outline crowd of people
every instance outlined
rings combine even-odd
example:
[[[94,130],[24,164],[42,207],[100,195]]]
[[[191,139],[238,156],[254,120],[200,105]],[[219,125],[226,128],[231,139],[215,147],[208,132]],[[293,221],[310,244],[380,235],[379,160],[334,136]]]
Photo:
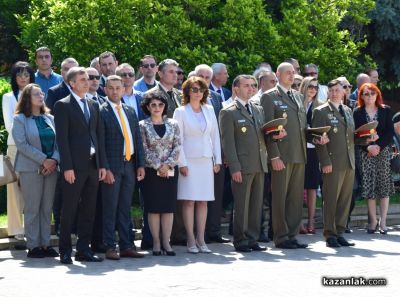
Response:
[[[138,187],[143,209],[142,250],[151,249],[154,256],[176,256],[173,245],[186,245],[188,253],[212,253],[207,244],[211,242],[226,243],[231,241],[221,235],[221,216],[226,205],[233,205],[232,230],[235,251],[246,253],[267,250],[260,243],[272,240],[277,249],[307,248],[307,244],[298,241],[298,234],[315,234],[314,217],[318,190],[322,189],[323,205],[323,234],[328,247],[354,246],[343,235],[352,232],[348,225],[356,196],[353,185],[358,184],[363,198],[367,199],[369,222],[367,233],[387,233],[386,219],[390,196],[395,192],[390,170],[391,148],[395,130],[400,132],[400,123],[393,123],[391,110],[384,102],[378,86],[378,72],[373,69],[358,75],[355,92],[345,76],[332,79],[326,86],[319,82],[317,64],[306,64],[302,73],[298,60],[291,58],[281,63],[274,72],[269,63],[260,63],[252,75],[240,74],[234,78],[231,90],[225,87],[229,77],[226,64],[198,65],[187,76],[175,60],[166,59],[158,63],[154,56],[146,55],[140,60],[140,79],[131,64],[118,62],[114,54],[108,51],[93,59],[88,67],[82,67],[76,59],[68,57],[61,64],[61,76],[52,70],[52,55],[49,48],[39,47],[35,53],[36,71],[26,62],[15,62],[11,71],[11,92],[3,96],[3,117],[8,133],[8,152],[20,180],[7,186],[8,233],[22,241],[26,236],[27,256],[32,258],[59,257],[62,264],[73,264],[71,234],[77,234],[75,261],[99,262],[104,259],[95,253],[103,253],[108,260],[145,257],[135,245],[131,213],[132,197]],[[59,242],[58,251],[50,246],[52,213]],[[308,207],[308,219],[306,225],[301,222],[304,198]],[[265,222],[264,203],[269,206],[269,223]],[[376,214],[376,199],[380,199],[380,220]]]

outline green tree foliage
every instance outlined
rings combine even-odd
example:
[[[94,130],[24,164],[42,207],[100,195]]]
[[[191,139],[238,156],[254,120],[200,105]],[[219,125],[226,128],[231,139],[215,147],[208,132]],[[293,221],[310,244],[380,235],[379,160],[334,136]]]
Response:
[[[367,29],[369,45],[368,48],[373,58],[378,64],[381,77],[388,83],[396,86],[400,80],[400,54],[399,50],[400,46],[400,24],[399,20],[400,16],[400,1],[380,0],[376,0],[376,9],[371,14],[372,21],[370,26]]]
[[[358,9],[356,23],[363,23],[367,21],[365,14],[372,8],[373,0],[313,0],[291,0],[283,1],[278,5],[279,1],[245,0],[160,0],[156,1],[140,0],[32,0],[28,14],[21,14],[18,18],[22,31],[20,40],[32,59],[35,47],[46,45],[52,49],[56,65],[67,56],[73,56],[82,64],[87,64],[93,57],[106,50],[114,51],[120,61],[127,62],[137,66],[140,57],[146,54],[152,54],[161,59],[169,57],[175,59],[188,71],[200,63],[224,62],[230,66],[230,75],[252,71],[257,63],[267,61],[276,67],[284,58],[295,57],[302,63],[314,62],[320,66],[323,79],[329,79],[340,74],[353,72],[356,59],[360,54],[359,50],[365,45],[364,38],[355,42],[347,29],[338,29],[342,20],[351,14],[357,4],[363,3],[363,10]],[[280,18],[277,18],[276,9],[279,8]],[[270,6],[268,2],[275,2],[274,6]]]
[[[12,64],[19,60],[26,59],[26,54],[15,37],[20,34],[20,30],[17,25],[17,21],[14,14],[23,14],[27,13],[29,0],[0,0],[0,73],[7,71]]]

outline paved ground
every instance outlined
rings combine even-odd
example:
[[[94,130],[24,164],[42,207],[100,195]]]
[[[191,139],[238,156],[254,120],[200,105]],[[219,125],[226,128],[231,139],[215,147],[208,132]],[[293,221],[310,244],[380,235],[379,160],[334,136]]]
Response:
[[[399,295],[400,287],[400,227],[396,226],[388,236],[365,234],[365,230],[357,230],[347,237],[356,243],[355,247],[334,250],[326,247],[319,229],[316,235],[301,235],[298,240],[311,244],[308,250],[280,250],[273,248],[271,243],[267,244],[268,248],[267,252],[255,252],[248,254],[239,254],[234,251],[231,244],[209,244],[214,254],[208,255],[203,254],[193,255],[186,253],[184,247],[175,247],[177,257],[156,257],[149,255],[143,259],[124,259],[120,261],[105,261],[101,263],[82,263],[76,262],[70,266],[63,266],[55,259],[27,259],[24,251],[0,251],[0,297],[23,297],[72,296],[76,297],[95,296],[133,296],[272,296],[302,296],[306,297],[317,296],[323,297],[332,296],[373,296],[378,297]],[[386,278],[387,286],[341,287],[323,287],[322,276],[345,277]]]

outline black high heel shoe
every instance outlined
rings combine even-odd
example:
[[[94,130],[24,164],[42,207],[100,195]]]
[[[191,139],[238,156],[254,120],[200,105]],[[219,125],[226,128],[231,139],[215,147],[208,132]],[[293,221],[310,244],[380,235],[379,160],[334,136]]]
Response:
[[[162,252],[164,255],[171,256],[176,256],[176,255],[175,251],[171,250],[172,251],[168,251],[163,248],[162,247]]]
[[[152,254],[154,256],[161,256],[161,251],[154,251],[153,249]]]
[[[367,233],[369,234],[373,234],[377,232],[378,230],[378,222],[377,222],[375,227],[376,228],[372,229],[367,228]]]

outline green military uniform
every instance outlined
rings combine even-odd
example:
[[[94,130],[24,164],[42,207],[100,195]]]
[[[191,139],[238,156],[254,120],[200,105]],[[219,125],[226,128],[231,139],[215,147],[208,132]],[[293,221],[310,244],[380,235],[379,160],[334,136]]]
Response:
[[[305,131],[307,124],[306,114],[303,102],[303,96],[297,92],[291,92],[291,99],[289,96],[279,84],[278,86],[268,91],[262,95],[260,101],[264,111],[266,123],[267,122],[277,118],[287,118],[287,123],[285,127],[287,134],[285,138],[277,141],[273,140],[272,135],[267,137],[267,147],[269,160],[280,158],[285,165],[285,169],[278,171],[272,170],[271,177],[272,203],[272,220],[275,245],[279,245],[285,241],[294,239],[298,232],[301,221],[302,215],[303,192],[304,186],[304,176],[306,157],[306,146]]]
[[[346,225],[351,201],[354,178],[355,159],[354,152],[354,123],[351,109],[344,105],[342,105],[344,112],[344,118],[330,100],[328,102],[318,107],[314,110],[312,123],[313,127],[327,126],[331,126],[328,135],[330,141],[325,145],[316,145],[316,149],[321,166],[321,168],[328,165],[332,165],[332,172],[327,174],[323,174],[323,186],[322,191],[324,202],[323,210],[324,216],[324,234],[325,238],[341,236],[345,229]]]
[[[231,172],[232,173],[240,171],[242,175],[242,183],[237,183],[232,180],[232,190],[234,198],[234,216],[233,223],[234,243],[235,247],[250,246],[256,244],[260,232],[261,212],[263,198],[264,176],[264,172],[267,172],[267,153],[263,134],[260,129],[264,123],[264,115],[261,107],[258,104],[248,101],[251,111],[251,115],[241,103],[236,100],[221,111],[219,117],[222,147]]]

